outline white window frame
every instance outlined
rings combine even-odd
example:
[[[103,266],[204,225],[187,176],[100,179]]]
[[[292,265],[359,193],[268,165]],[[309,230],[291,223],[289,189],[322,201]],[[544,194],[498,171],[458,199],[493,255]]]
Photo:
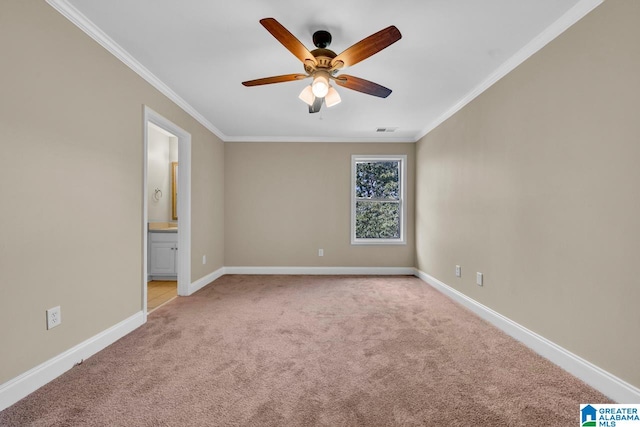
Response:
[[[406,171],[407,155],[352,155],[351,162],[351,245],[406,245],[406,224],[407,220],[406,197],[407,186]],[[372,162],[395,161],[399,161],[400,197],[399,203],[400,209],[400,237],[391,239],[369,238],[356,238],[356,197],[355,193],[356,171],[356,164],[360,162]]]

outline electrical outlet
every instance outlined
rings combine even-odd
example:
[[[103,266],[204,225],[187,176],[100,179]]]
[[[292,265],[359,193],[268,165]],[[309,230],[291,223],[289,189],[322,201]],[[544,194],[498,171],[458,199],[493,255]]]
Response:
[[[51,329],[61,324],[61,310],[60,306],[57,306],[46,310],[47,322],[47,329]]]
[[[322,249],[318,249],[318,256],[321,257],[324,255],[324,250]]]
[[[479,272],[477,272],[476,282],[478,286],[483,286],[483,273]]]
[[[206,255],[203,255],[202,258],[202,263],[203,265],[206,264],[207,260],[206,262]]]
[[[455,273],[456,277],[461,277],[461,267],[460,265],[456,265],[455,268]]]

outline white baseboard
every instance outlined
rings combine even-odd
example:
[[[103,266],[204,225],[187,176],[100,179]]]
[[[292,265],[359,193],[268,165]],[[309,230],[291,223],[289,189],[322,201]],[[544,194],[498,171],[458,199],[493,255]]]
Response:
[[[144,323],[144,318],[142,310],[128,318],[47,361],[8,381],[0,386],[0,411],[12,405],[36,390],[69,370],[79,362],[90,357],[134,330]]]
[[[416,269],[408,267],[223,267],[189,284],[190,295],[225,274],[260,274],[271,275],[275,274],[326,275],[415,275],[433,287],[469,309],[530,348],[619,403],[640,403],[640,389],[622,380],[476,301],[429,275]],[[93,355],[144,324],[144,314],[139,312],[53,358],[0,385],[0,411],[12,405],[73,367],[76,363]]]
[[[269,275],[363,275],[416,275],[416,270],[412,267],[259,267],[233,266],[231,267],[225,267],[225,274]]]
[[[175,275],[150,275],[148,276],[147,277],[147,281],[152,281],[156,280],[163,281],[177,281],[177,276]]]
[[[188,295],[191,295],[202,288],[225,274],[225,267],[222,267],[217,270],[197,280],[189,285],[188,291]]]
[[[628,404],[640,402],[640,389],[639,389],[563,348],[517,323],[472,299],[422,271],[416,269],[416,275],[428,284],[467,308],[536,352],[617,402]]]
[[[146,315],[141,311],[102,332],[43,363],[0,385],[0,411],[7,408],[72,368],[76,364],[82,360],[87,359],[145,323]],[[389,267],[222,267],[188,285],[188,295],[192,294],[225,274],[294,274],[329,275],[416,275],[415,269],[404,267],[399,268]]]

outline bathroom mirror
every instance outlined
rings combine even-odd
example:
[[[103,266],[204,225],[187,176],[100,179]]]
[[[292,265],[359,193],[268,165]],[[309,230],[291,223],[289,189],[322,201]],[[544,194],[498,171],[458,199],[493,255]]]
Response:
[[[178,190],[178,162],[171,162],[172,175],[171,173],[172,179],[172,220],[178,220],[177,204]]]

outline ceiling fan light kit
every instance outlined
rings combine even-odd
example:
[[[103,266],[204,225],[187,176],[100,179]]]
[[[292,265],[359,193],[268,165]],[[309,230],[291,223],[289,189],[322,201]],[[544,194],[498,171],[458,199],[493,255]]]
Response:
[[[328,85],[327,93],[322,96],[322,93],[315,94],[313,85],[307,85],[302,91],[298,97],[309,106],[313,106],[317,99],[323,99],[325,104],[329,108],[340,103],[341,102],[341,98],[339,94],[332,85]]]
[[[329,108],[341,102],[341,99],[339,93],[331,86],[330,86],[327,94],[324,98],[325,104]]]
[[[330,83],[331,79],[340,86],[363,93],[379,97],[385,98],[391,93],[390,89],[373,82],[353,76],[343,75],[336,75],[342,68],[353,65],[384,49],[399,40],[402,36],[399,30],[394,26],[390,26],[364,39],[348,48],[338,55],[326,48],[331,44],[331,34],[323,30],[313,33],[313,41],[317,49],[310,51],[292,34],[274,18],[265,18],[259,21],[280,43],[302,62],[306,74],[289,74],[246,81],[241,84],[248,87],[299,80],[309,78],[313,79],[312,84],[305,87],[298,97],[308,105],[310,113],[318,112],[323,102],[328,108],[341,102],[340,95]]]
[[[303,89],[299,96],[299,100],[300,99],[310,106],[314,104],[315,97],[313,93],[311,85],[308,85]]]
[[[313,93],[316,97],[323,98],[326,96],[329,90],[329,73],[323,70],[319,70],[314,72],[313,77],[314,77],[312,85],[312,89]]]

